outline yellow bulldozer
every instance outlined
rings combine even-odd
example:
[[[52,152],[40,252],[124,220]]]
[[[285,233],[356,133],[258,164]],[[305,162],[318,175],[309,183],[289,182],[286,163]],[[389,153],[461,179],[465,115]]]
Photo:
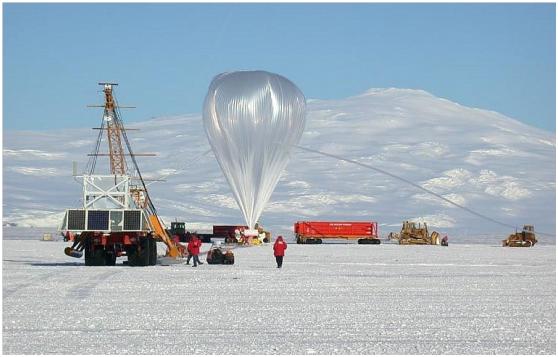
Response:
[[[508,238],[502,241],[502,245],[505,247],[532,247],[538,242],[535,236],[534,225],[524,225],[522,231],[518,233],[511,234]]]
[[[428,228],[426,223],[420,224],[421,223],[416,224],[415,222],[404,221],[400,233],[393,233],[393,232],[389,234],[389,239],[398,241],[400,245],[440,245],[440,234],[434,231],[429,235]]]

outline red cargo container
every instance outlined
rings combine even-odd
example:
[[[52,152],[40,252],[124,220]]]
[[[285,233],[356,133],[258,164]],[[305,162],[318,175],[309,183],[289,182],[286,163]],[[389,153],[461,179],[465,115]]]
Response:
[[[294,226],[295,236],[298,244],[315,243],[321,244],[323,239],[337,239],[358,240],[358,244],[380,244],[378,237],[377,222],[327,222],[297,221]]]
[[[244,229],[248,229],[248,227],[247,226],[237,225],[214,225],[213,228],[213,237],[227,238],[230,236],[234,237],[235,235],[235,230],[237,229],[241,230]]]

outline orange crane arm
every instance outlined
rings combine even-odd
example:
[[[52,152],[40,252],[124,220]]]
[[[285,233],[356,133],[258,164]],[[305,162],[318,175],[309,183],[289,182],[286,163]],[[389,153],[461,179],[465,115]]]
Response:
[[[149,218],[152,227],[156,236],[157,236],[164,242],[168,249],[168,253],[167,255],[173,258],[180,257],[184,256],[183,249],[179,249],[184,247],[178,243],[178,247],[168,235],[166,231],[163,227],[159,218],[157,215],[150,215]]]
[[[124,152],[121,140],[121,128],[119,123],[116,119],[115,110],[115,103],[112,91],[112,85],[105,85],[104,91],[105,95],[105,114],[107,129],[107,134],[109,150],[111,173],[117,175],[125,175],[127,170]]]

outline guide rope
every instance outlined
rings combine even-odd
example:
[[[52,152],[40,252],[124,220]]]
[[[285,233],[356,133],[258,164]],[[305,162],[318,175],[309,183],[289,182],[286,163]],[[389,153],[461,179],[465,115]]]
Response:
[[[414,187],[440,199],[452,205],[468,212],[476,216],[491,222],[505,227],[512,228],[517,230],[517,226],[512,225],[495,219],[457,203],[447,198],[409,180],[374,166],[333,154],[296,145],[295,147],[301,150],[322,155],[328,157],[360,166],[369,169],[373,170],[391,177],[404,182]],[[536,234],[554,237],[555,234],[540,232],[537,231]]]

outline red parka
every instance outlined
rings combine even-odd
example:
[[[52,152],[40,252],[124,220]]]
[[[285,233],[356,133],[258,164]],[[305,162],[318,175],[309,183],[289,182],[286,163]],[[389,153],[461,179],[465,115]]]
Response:
[[[196,237],[192,237],[189,242],[187,248],[191,255],[199,255],[201,244],[201,240],[200,240]]]
[[[283,256],[285,255],[285,251],[287,248],[287,244],[280,235],[275,242],[273,248],[274,252],[274,256]]]

